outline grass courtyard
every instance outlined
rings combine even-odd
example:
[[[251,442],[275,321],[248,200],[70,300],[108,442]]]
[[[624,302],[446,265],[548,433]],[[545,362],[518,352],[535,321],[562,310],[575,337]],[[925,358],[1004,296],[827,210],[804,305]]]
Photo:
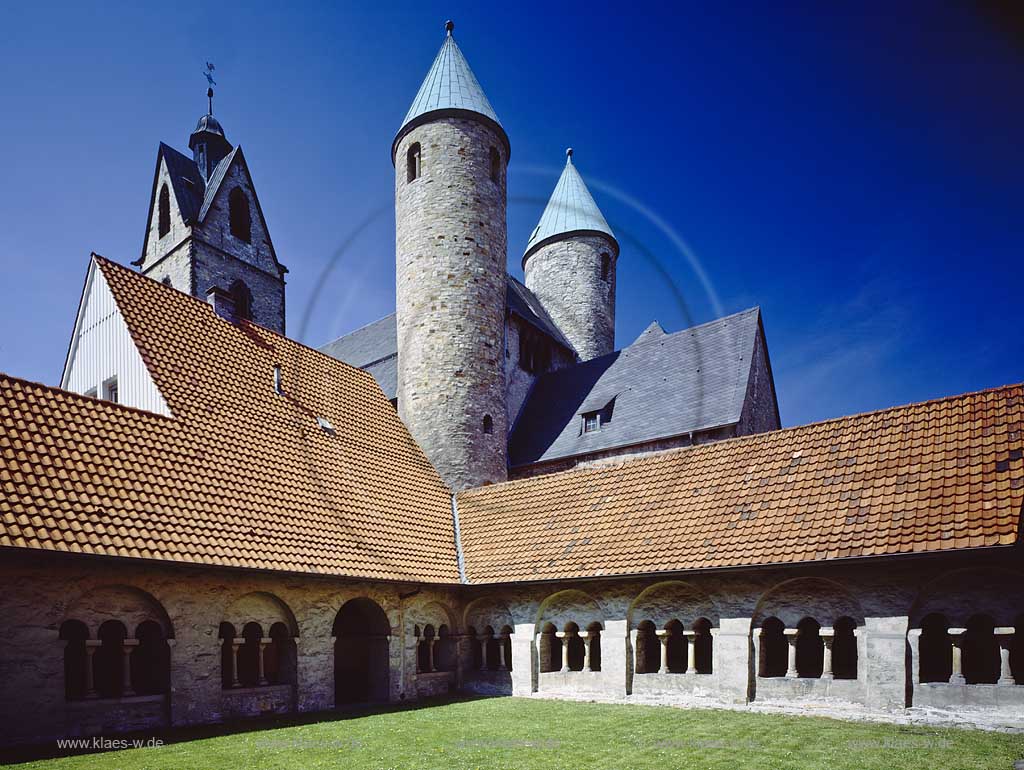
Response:
[[[391,708],[303,721],[295,720],[169,733],[163,746],[40,760],[15,767],[55,769],[115,768],[129,770],[180,768],[361,768],[629,768],[721,768],[866,770],[899,768],[1011,770],[1015,761],[1024,757],[1024,736],[962,730],[852,723],[813,717],[794,717],[720,711],[498,698],[446,701],[417,707]]]

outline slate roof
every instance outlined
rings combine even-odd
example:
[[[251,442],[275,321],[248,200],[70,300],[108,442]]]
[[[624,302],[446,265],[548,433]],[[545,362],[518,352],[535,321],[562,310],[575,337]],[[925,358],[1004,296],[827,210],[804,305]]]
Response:
[[[194,160],[171,147],[161,142],[159,147],[158,164],[161,157],[166,161],[174,192],[178,205],[187,224],[201,223],[205,218],[232,162],[240,151],[240,147],[234,147],[217,165],[211,175],[209,186],[204,182]]]
[[[572,150],[568,149],[565,166],[539,221],[528,241],[523,259],[524,264],[533,251],[548,243],[570,234],[591,233],[603,233],[618,244],[612,231],[572,161]]]
[[[519,466],[591,453],[738,423],[743,408],[755,342],[760,326],[760,310],[755,308],[672,334],[643,334],[635,343],[619,351],[539,377],[509,437],[510,465]],[[595,432],[582,433],[582,413],[610,408],[611,420]]]
[[[397,396],[397,334],[395,313],[393,313],[366,326],[362,327],[319,348],[321,352],[371,373],[389,400]],[[530,290],[509,274],[506,297],[507,308],[575,354],[573,347],[557,328],[548,314]]]
[[[400,138],[410,128],[421,123],[431,113],[453,110],[475,114],[484,118],[498,129],[508,145],[508,139],[493,108],[449,29],[444,42],[409,109],[396,136],[392,151],[393,155]]]
[[[1024,386],[1016,385],[804,426],[663,452],[611,466],[579,469],[463,491],[457,497],[466,574],[471,584],[560,579],[817,561],[1012,545],[1019,542],[1024,489]]]
[[[137,348],[174,417],[167,417],[0,375],[0,546],[389,580],[453,584],[458,576],[449,492],[369,374],[246,321],[235,325],[215,315],[210,305],[96,256]],[[283,367],[284,396],[273,392],[273,365]],[[329,437],[316,423],[317,416],[327,417],[337,432]]]

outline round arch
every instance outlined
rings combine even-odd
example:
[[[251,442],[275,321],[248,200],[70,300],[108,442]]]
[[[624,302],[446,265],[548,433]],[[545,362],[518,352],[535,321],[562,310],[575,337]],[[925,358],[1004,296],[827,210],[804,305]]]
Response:
[[[389,643],[391,631],[390,623],[384,610],[374,600],[364,597],[349,599],[339,610],[332,625],[334,645],[335,704],[388,701],[390,676]]]
[[[298,637],[298,625],[293,613],[287,604],[277,596],[268,592],[259,591],[245,594],[235,599],[225,608],[221,621],[229,623],[240,632],[246,624],[255,622],[266,632],[277,623],[283,623],[293,637]]]
[[[605,613],[599,603],[588,594],[578,589],[567,589],[555,593],[546,598],[538,608],[535,620],[535,633],[539,633],[549,623],[556,629],[563,630],[571,623],[575,623],[580,629],[586,629],[596,624],[603,631]]]
[[[648,586],[631,603],[627,612],[629,628],[634,629],[641,621],[650,621],[659,629],[665,629],[668,623],[677,620],[688,630],[701,618],[710,622],[712,626],[717,627],[720,619],[720,612],[717,604],[710,595],[689,583],[681,581],[665,581]]]
[[[174,629],[168,614],[161,603],[149,593],[133,586],[118,584],[98,586],[79,595],[68,607],[63,620],[76,620],[84,624],[90,632],[90,637],[97,638],[98,630],[103,623],[112,620],[120,621],[131,634],[147,620],[159,624],[165,638],[174,638]]]
[[[821,626],[831,626],[838,620],[844,617],[852,618],[860,626],[864,624],[864,612],[859,602],[844,585],[831,579],[816,577],[802,577],[786,580],[766,590],[758,600],[752,617],[751,630],[757,629],[766,618],[773,617],[779,619],[786,628],[796,628],[801,621],[809,617],[815,619]]]

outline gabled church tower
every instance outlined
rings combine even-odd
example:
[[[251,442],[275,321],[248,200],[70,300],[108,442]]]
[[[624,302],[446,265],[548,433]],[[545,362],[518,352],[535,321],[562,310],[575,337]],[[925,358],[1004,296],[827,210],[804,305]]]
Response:
[[[392,157],[395,168],[396,241],[396,311],[398,350],[398,404],[400,416],[448,485],[456,490],[507,479],[507,428],[504,368],[504,332],[506,297],[506,171],[510,150],[508,137],[452,35],[454,25],[448,21],[445,41],[393,141]]]
[[[141,257],[133,263],[146,275],[205,300],[214,291],[231,297],[236,318],[249,320],[283,334],[285,330],[285,267],[279,264],[241,147],[232,147],[219,121],[213,116],[212,89],[208,90],[209,112],[201,117],[189,140],[191,158],[162,143],[159,147],[145,239]]]

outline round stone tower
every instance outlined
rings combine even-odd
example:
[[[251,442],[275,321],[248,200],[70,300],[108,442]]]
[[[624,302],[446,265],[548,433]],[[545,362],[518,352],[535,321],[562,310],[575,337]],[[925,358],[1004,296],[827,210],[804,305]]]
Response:
[[[396,228],[396,309],[398,352],[398,405],[400,417],[453,491],[507,479],[507,432],[503,365],[506,279],[506,168],[511,148],[506,134],[452,35],[453,24],[448,21],[446,38],[394,141]]]
[[[565,167],[539,222],[528,242],[523,259],[526,286],[535,294],[558,327],[574,347],[581,360],[587,360],[612,352],[614,343],[616,263],[619,252],[618,243],[572,161],[573,151],[569,148]]]

